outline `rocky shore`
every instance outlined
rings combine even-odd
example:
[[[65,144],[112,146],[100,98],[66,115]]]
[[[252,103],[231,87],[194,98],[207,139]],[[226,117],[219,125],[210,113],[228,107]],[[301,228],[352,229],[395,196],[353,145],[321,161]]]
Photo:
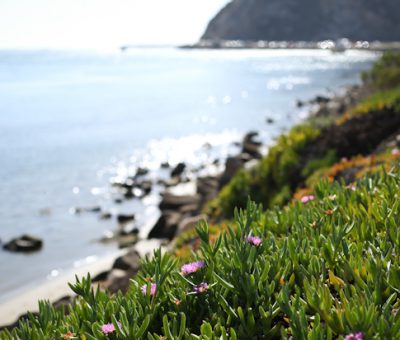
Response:
[[[148,236],[144,238],[140,232],[140,228],[135,222],[135,214],[120,214],[114,215],[98,206],[74,208],[77,215],[87,212],[98,214],[100,219],[114,220],[118,226],[115,232],[100,239],[101,242],[116,242],[122,250],[118,257],[110,261],[107,265],[102,267],[96,266],[95,270],[86,270],[92,274],[94,284],[99,286],[113,294],[119,291],[126,292],[130,282],[130,278],[138,272],[140,264],[140,256],[151,255],[152,249],[161,246],[165,249],[169,249],[175,238],[183,232],[194,228],[197,223],[207,217],[204,213],[204,208],[207,203],[216,197],[223,186],[227,184],[240,169],[254,166],[262,156],[265,149],[257,131],[249,131],[237,145],[238,152],[224,159],[215,159],[212,164],[203,164],[194,170],[189,164],[179,163],[172,167],[167,163],[160,164],[160,168],[170,173],[168,178],[159,178],[155,180],[148,177],[149,170],[144,168],[138,168],[135,175],[110,183],[116,194],[114,200],[116,205],[128,200],[136,199],[143,200],[154,191],[160,192],[159,211],[159,216],[149,228]],[[305,107],[310,111],[309,119],[319,118],[334,119],[370,93],[366,86],[352,86],[347,89],[344,95],[332,96],[318,96],[307,102],[298,101],[298,107]],[[11,251],[23,251],[16,246],[25,240],[39,242],[40,246],[30,250],[39,251],[43,243],[31,236],[24,235],[4,245],[4,249]],[[56,299],[54,295],[46,297],[54,299],[54,305],[61,306],[68,304],[73,300],[73,296],[61,290]],[[26,308],[31,309],[31,305],[22,305],[16,313],[23,314],[20,318],[26,318]],[[17,325],[17,321],[4,327],[11,328]],[[266,118],[266,124],[274,124],[273,120]],[[30,296],[36,301],[38,296]],[[213,170],[207,172],[207,167]],[[64,291],[67,286],[64,281]],[[211,144],[204,147],[211,148]]]

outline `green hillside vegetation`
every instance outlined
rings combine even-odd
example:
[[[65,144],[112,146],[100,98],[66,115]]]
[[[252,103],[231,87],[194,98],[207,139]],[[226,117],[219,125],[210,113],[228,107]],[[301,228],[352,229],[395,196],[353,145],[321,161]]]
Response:
[[[400,237],[399,229],[400,211],[400,150],[386,146],[376,149],[385,138],[392,137],[384,133],[399,131],[399,124],[388,130],[378,128],[377,122],[393,125],[399,114],[399,106],[393,105],[398,83],[392,81],[400,66],[400,62],[382,79],[379,72],[387,73],[387,67],[400,60],[400,54],[382,59],[364,79],[373,89],[373,95],[348,112],[345,120],[333,120],[328,124],[320,124],[314,119],[296,127],[280,138],[255,168],[239,172],[207,208],[213,215],[211,220],[224,222],[212,224],[202,223],[194,230],[180,235],[176,241],[174,252],[163,254],[157,249],[152,258],[143,259],[140,273],[134,278],[126,295],[119,293],[111,296],[92,285],[90,277],[78,279],[70,288],[78,295],[68,310],[56,309],[48,302],[40,302],[39,316],[31,314],[28,320],[21,320],[19,326],[13,330],[0,332],[1,339],[242,339],[387,339],[398,339],[400,335]],[[350,137],[360,131],[360,125],[371,144],[360,138],[357,143],[343,144],[337,136]],[[391,104],[390,109],[375,104],[379,98]]]
[[[390,172],[381,172],[364,178],[357,183],[357,188],[347,188],[339,183],[319,182],[314,191],[315,198],[307,203],[294,202],[286,208],[264,212],[253,203],[249,203],[245,211],[237,212],[231,226],[211,243],[207,224],[200,225],[197,230],[201,246],[191,261],[204,261],[203,265],[194,268],[192,272],[185,271],[170,254],[161,255],[157,250],[152,260],[144,260],[141,274],[133,280],[127,296],[120,294],[110,297],[104,292],[92,290],[89,277],[70,286],[78,295],[67,316],[45,303],[40,303],[40,317],[31,316],[30,321],[23,321],[18,329],[0,334],[2,339],[61,339],[69,334],[80,339],[200,339],[286,338],[291,335],[296,339],[342,339],[348,333],[363,332],[366,338],[395,339],[400,333],[399,301],[400,273],[399,259],[400,251],[400,235],[397,230],[400,217],[400,201],[397,196],[400,189],[400,171],[397,164]],[[105,334],[101,328],[109,322],[112,332]]]
[[[364,82],[370,83],[375,89],[379,90],[390,89],[396,87],[400,85],[400,61],[399,54],[392,52],[388,52],[381,57],[374,65],[371,71],[363,73],[362,77]]]
[[[262,202],[265,207],[269,207],[275,205],[281,205],[290,198],[295,185],[299,180],[301,170],[306,165],[302,161],[302,153],[307,145],[316,140],[320,133],[319,130],[308,125],[301,125],[294,128],[286,135],[280,137],[275,146],[271,147],[267,156],[253,169],[240,171],[227,186],[222,189],[218,198],[209,204],[209,208],[213,214],[231,216],[235,208],[245,208],[248,197],[250,197],[258,202]]]
[[[391,89],[376,93],[365,100],[358,105],[352,110],[343,116],[339,121],[339,123],[342,123],[353,117],[373,112],[389,111],[398,112],[400,111],[400,86]]]

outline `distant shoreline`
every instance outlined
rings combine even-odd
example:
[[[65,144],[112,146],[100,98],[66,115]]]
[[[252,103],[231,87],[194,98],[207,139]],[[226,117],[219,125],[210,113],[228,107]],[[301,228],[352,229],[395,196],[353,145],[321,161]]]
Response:
[[[331,40],[319,41],[267,41],[263,40],[257,41],[231,40],[201,40],[195,44],[178,46],[178,48],[187,49],[269,49],[309,49],[330,50],[334,52],[342,52],[348,50],[386,51],[387,50],[400,50],[400,41],[387,42],[375,41],[371,42],[363,41],[352,42],[347,39],[340,39],[336,41]],[[126,48],[125,49],[130,47],[125,46],[120,49]]]

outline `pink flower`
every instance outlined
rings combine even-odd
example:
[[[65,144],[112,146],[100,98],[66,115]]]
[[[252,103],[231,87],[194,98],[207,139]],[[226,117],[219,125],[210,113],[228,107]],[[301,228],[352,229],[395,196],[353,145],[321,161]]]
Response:
[[[398,156],[400,154],[400,150],[397,148],[393,148],[391,152],[392,155],[394,156]]]
[[[157,285],[154,283],[152,283],[150,287],[150,296],[154,296],[156,291]],[[147,283],[145,286],[144,284],[141,288],[142,293],[145,295],[147,294]]]
[[[199,260],[201,261],[198,261],[186,264],[181,267],[181,273],[184,275],[186,275],[197,272],[199,270],[205,267],[205,263],[203,260]]]
[[[345,340],[363,340],[364,338],[364,334],[361,332],[357,332],[355,333],[351,333],[347,335],[346,334]]]
[[[202,293],[208,290],[209,288],[208,284],[205,282],[203,282],[193,287],[194,292],[197,293]]]
[[[350,184],[345,188],[347,188],[353,191],[356,191],[356,185],[352,184]]]
[[[105,334],[113,333],[115,330],[115,325],[114,327],[113,323],[108,323],[101,326],[102,333],[103,332]]]
[[[307,196],[303,196],[301,199],[301,202],[304,203],[309,203],[307,202],[311,201],[315,199],[315,196],[313,195],[305,195]]]
[[[262,241],[262,239],[256,236],[248,236],[247,238],[247,242],[252,245],[257,247],[261,245]]]

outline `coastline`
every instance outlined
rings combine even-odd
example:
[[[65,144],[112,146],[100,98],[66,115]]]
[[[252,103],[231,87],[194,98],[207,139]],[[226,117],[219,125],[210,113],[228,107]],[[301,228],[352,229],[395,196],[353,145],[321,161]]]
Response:
[[[158,223],[146,226],[146,232],[151,237],[142,239],[130,247],[119,250],[115,254],[111,254],[92,263],[84,265],[80,268],[71,270],[57,278],[43,282],[37,287],[25,289],[16,296],[11,296],[0,305],[0,326],[5,327],[16,325],[20,317],[24,315],[27,311],[34,312],[38,311],[38,300],[49,300],[52,304],[64,299],[71,302],[72,292],[67,282],[75,282],[75,276],[83,277],[90,273],[95,285],[99,284],[103,288],[108,288],[116,282],[117,287],[120,284],[118,280],[131,274],[128,269],[124,274],[120,273],[113,277],[112,273],[116,260],[131,252],[137,253],[142,257],[149,254],[158,247],[165,245],[165,249],[173,245],[175,240],[182,232],[191,229],[202,218],[207,217],[201,213],[202,207],[216,196],[220,189],[216,190],[218,183],[228,183],[239,169],[251,166],[263,156],[260,152],[265,146],[256,139],[259,133],[250,131],[243,138],[237,155],[228,157],[223,171],[214,176],[198,177],[188,183],[183,179],[178,179],[170,186],[165,186],[160,204],[161,214],[159,220],[163,218],[164,214],[170,214],[171,210],[177,213],[186,206],[192,204],[191,199],[202,192],[201,203],[193,210],[197,213],[191,219],[182,214],[180,219],[171,226],[167,218],[155,234],[151,235]],[[317,116],[334,116],[339,107],[342,111],[343,106],[360,100],[360,95],[363,91],[362,87],[354,85],[343,89],[344,94],[336,95],[329,97],[318,96],[312,100],[305,102],[298,101],[298,105],[307,107],[308,115],[305,120]],[[167,208],[162,208],[163,201],[167,200],[173,201],[179,197],[183,197],[183,203],[172,207],[167,204]],[[176,227],[172,236],[168,233],[168,229]],[[244,154],[251,155],[248,159],[242,160]],[[207,179],[206,183],[202,183],[203,178]],[[203,168],[211,164],[202,164]],[[211,180],[211,191],[208,189]],[[183,220],[187,225],[182,226]],[[203,189],[199,188],[203,184]]]
[[[37,310],[37,299],[48,299],[51,301],[55,301],[61,297],[72,293],[66,282],[75,282],[75,273],[80,277],[85,276],[89,271],[93,278],[99,274],[110,273],[112,266],[118,256],[122,255],[130,251],[127,249],[116,254],[111,255],[106,259],[100,259],[94,263],[86,265],[81,268],[72,270],[53,280],[45,282],[38,287],[25,289],[20,295],[11,297],[6,301],[0,305],[0,316],[1,324],[9,324],[15,321],[18,316],[29,310],[33,311]],[[240,159],[241,166],[248,166],[257,161],[259,149],[266,146],[260,146],[256,135],[252,136],[253,132],[249,131],[247,135],[242,137],[242,141],[237,143],[238,149],[243,151],[246,147],[246,153],[254,152],[254,159],[248,159],[242,160],[240,155],[241,151],[231,157],[236,161]],[[190,192],[179,190],[179,187],[183,187],[188,184],[193,184],[193,177],[191,182],[185,184],[186,178],[175,183],[169,183],[164,188],[176,196],[183,195],[191,196],[196,195],[198,188],[192,189]],[[142,254],[150,252],[156,247],[148,243],[153,241],[151,240],[143,239],[132,248]],[[312,103],[307,101],[302,103],[311,116],[313,114],[311,111],[324,109],[325,103]],[[203,184],[206,189],[211,182],[211,187],[214,188],[216,181],[215,177]],[[178,236],[182,230],[180,223],[174,223],[178,229],[178,233],[173,236]],[[165,237],[156,241],[159,245]],[[148,226],[148,231],[153,228],[154,224]],[[225,159],[220,158],[219,163],[225,162]],[[193,219],[188,225],[193,226]],[[144,229],[140,228],[140,235]],[[322,87],[320,92],[325,93]],[[167,172],[174,169],[168,168]],[[276,122],[268,123],[266,124],[275,124]],[[244,145],[247,138],[247,146]],[[210,164],[202,164],[201,167]],[[233,173],[228,176],[232,177]],[[199,170],[198,174],[202,173]],[[170,241],[169,245],[173,244]],[[207,191],[204,193],[211,193]]]
[[[328,40],[322,41],[266,41],[268,40],[252,41],[242,40],[204,39],[195,44],[178,46],[179,48],[186,49],[226,49],[230,50],[243,49],[268,49],[272,50],[277,49],[300,49],[323,50],[330,50],[333,52],[343,52],[347,50],[352,50],[383,51],[395,51],[400,50],[400,42],[396,41],[391,42],[371,41],[373,42],[363,41],[352,42],[347,39],[340,39],[337,41]],[[129,46],[122,46],[120,50],[124,51],[130,48]]]

